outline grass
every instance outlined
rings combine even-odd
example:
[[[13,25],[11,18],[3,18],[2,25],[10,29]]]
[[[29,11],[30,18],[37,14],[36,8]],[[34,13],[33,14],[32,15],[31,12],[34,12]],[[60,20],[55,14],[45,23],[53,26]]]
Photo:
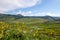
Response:
[[[59,22],[55,21],[51,22],[53,21],[49,21],[49,23],[47,20],[39,18],[23,18],[13,21],[6,22],[0,21],[0,40],[60,40],[60,20]]]

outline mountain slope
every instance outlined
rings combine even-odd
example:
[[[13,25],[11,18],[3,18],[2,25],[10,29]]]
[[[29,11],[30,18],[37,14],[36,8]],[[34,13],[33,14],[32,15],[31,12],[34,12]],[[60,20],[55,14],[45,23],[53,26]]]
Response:
[[[0,14],[0,21],[7,21],[19,19],[23,17],[22,15],[16,15],[4,14]]]
[[[24,19],[29,20],[29,18],[34,20],[36,17],[38,21],[38,19],[41,19],[48,20],[49,21],[60,20],[60,17],[56,17],[46,16],[24,16],[20,14],[16,15],[4,14],[0,14],[0,21],[17,21],[24,20]],[[21,19],[22,17],[23,19]]]

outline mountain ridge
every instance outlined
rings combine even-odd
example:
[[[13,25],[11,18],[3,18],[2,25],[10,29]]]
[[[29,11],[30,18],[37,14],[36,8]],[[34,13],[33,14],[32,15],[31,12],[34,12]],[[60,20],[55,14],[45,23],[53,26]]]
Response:
[[[10,18],[17,20],[17,19],[24,18],[42,18],[48,20],[60,20],[60,17],[56,17],[48,16],[49,15],[45,16],[24,16],[20,14],[16,15],[6,14],[0,14],[0,20],[4,20],[2,19],[7,20]]]

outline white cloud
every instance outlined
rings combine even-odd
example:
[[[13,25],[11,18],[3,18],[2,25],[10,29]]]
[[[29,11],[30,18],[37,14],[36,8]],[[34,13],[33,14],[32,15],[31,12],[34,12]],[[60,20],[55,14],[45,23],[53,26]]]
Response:
[[[24,8],[31,7],[39,3],[41,3],[41,0],[0,0],[0,10],[2,11],[6,11],[14,9],[19,7],[20,8]]]
[[[35,15],[31,12],[33,11],[24,12],[20,11],[16,14],[21,14],[25,16],[33,16]]]
[[[46,16],[46,15],[50,16],[54,16],[57,17],[55,16],[59,17],[60,15],[60,13],[56,13],[46,12],[48,13],[44,12],[39,12],[33,13],[32,11],[24,12],[20,11],[16,14],[21,14],[25,16]]]
[[[52,13],[46,13],[46,15],[53,16]]]
[[[59,17],[60,15],[60,13],[46,13],[46,15],[53,16],[54,16],[57,17],[55,16]]]
[[[44,12],[38,12],[34,13],[33,11],[29,11],[25,12],[20,11],[16,14],[21,14],[25,16],[45,16],[46,13]]]

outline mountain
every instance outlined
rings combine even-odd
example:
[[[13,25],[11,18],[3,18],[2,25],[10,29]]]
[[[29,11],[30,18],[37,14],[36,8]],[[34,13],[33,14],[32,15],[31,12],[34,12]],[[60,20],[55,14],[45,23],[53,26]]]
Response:
[[[51,21],[58,20],[60,20],[60,17],[56,17],[46,16],[24,16],[20,14],[16,15],[6,14],[0,14],[0,21],[13,21],[23,18],[40,18]]]
[[[51,20],[49,21],[55,20],[55,18],[50,16],[43,16],[45,17],[41,17],[47,20]]]
[[[55,20],[60,20],[60,17],[55,17],[54,16]]]
[[[0,14],[0,21],[5,21],[14,20],[19,19],[23,17],[23,15],[18,14],[20,15],[16,15],[6,14]]]
[[[29,18],[27,17],[32,18],[42,18],[48,20],[60,20],[60,17],[54,17],[46,15],[47,16],[25,16],[25,18]]]
[[[29,17],[30,18],[42,18],[48,20],[55,20],[55,18],[50,16],[25,16],[25,18]]]

